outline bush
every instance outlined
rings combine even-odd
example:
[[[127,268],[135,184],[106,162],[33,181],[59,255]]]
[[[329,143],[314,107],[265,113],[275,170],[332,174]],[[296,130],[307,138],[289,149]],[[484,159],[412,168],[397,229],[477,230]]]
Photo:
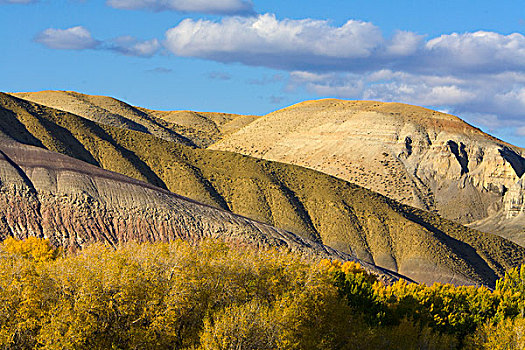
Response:
[[[280,344],[279,337],[281,330],[280,325],[275,321],[277,318],[273,311],[269,306],[257,301],[252,301],[244,304],[229,306],[216,312],[205,319],[202,334],[201,332],[200,343],[203,350],[234,350],[239,349],[267,350],[278,349]]]

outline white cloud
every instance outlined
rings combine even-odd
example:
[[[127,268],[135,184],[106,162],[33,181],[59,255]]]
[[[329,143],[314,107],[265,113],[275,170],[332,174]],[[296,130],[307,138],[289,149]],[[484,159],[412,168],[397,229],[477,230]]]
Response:
[[[413,54],[419,49],[422,43],[424,36],[415,34],[415,33],[404,31],[398,31],[393,37],[386,49],[387,54],[395,56],[405,56]]]
[[[505,90],[494,94],[494,102],[499,110],[516,111],[518,115],[525,119],[525,86],[521,86],[510,90],[505,91]]]
[[[155,11],[172,11],[185,12],[230,15],[245,15],[254,14],[253,5],[251,1],[241,0],[107,0],[107,4],[112,7],[120,9],[147,9]]]
[[[157,53],[161,47],[160,42],[156,39],[142,41],[130,36],[122,36],[111,40],[103,41],[95,40],[87,29],[81,25],[66,29],[59,29],[49,28],[40,33],[35,37],[35,41],[40,43],[51,49],[68,50],[80,50],[93,49],[110,50],[127,56],[150,57]]]
[[[295,71],[290,73],[290,82],[289,89],[294,89],[300,86],[305,86],[309,91],[321,96],[333,96],[351,98],[355,98],[363,94],[365,87],[365,79],[361,76],[356,74],[324,73],[323,74],[301,71]]]
[[[493,130],[502,125],[502,121],[497,115],[493,114],[473,113],[466,112],[462,114],[462,117],[467,119],[471,121],[476,125],[480,125],[481,126],[486,127],[490,130]],[[449,114],[453,112],[452,111],[442,111]]]
[[[518,126],[525,122],[525,87],[523,83],[523,74],[514,73],[489,74],[467,78],[460,78],[452,76],[425,75],[386,70],[381,70],[361,74],[340,72],[320,73],[300,71],[290,72],[289,88],[294,89],[303,87],[313,93],[323,97],[330,96],[343,98],[401,102],[432,107],[446,110],[451,113],[466,117],[476,124],[486,126],[492,129],[502,126]]]
[[[440,60],[446,64],[440,64],[440,68],[458,69],[480,71],[486,72],[494,70],[525,69],[525,38],[522,34],[516,33],[505,35],[493,32],[480,31],[471,33],[443,35],[439,37],[428,41],[425,46],[425,53],[437,64]]]
[[[90,49],[97,47],[100,43],[92,38],[91,33],[85,28],[81,26],[77,26],[66,29],[58,29],[50,28],[45,30],[36,36],[35,41],[36,41],[50,48],[55,49],[77,50]]]
[[[240,62],[248,65],[261,66],[289,70],[365,72],[387,68],[393,71],[401,71],[439,75],[463,75],[473,73],[492,73],[517,70],[521,71],[525,70],[525,36],[518,33],[507,35],[491,32],[480,31],[472,33],[452,33],[425,41],[424,36],[411,32],[399,31],[390,39],[384,37],[378,27],[369,22],[351,20],[340,26],[334,26],[328,21],[308,19],[298,20],[286,19],[280,20],[270,13],[255,17],[243,18],[225,18],[219,21],[186,19],[167,31],[165,43],[166,47],[178,56],[197,57],[223,62]]]
[[[124,37],[119,37],[111,41],[108,45],[110,49],[118,52],[125,55],[130,56],[146,57],[150,57],[157,53],[161,46],[158,40],[156,39],[140,41],[133,37],[129,36],[122,36]]]
[[[459,115],[468,115],[482,124],[496,129],[497,125],[515,128],[521,127],[525,116],[525,36],[519,33],[505,35],[493,32],[453,33],[431,38],[411,32],[398,31],[390,38],[384,37],[379,28],[369,22],[351,20],[337,27],[328,21],[309,19],[277,19],[272,13],[251,17],[226,17],[216,21],[186,19],[167,31],[162,45],[157,39],[142,41],[129,37],[122,37],[109,41],[101,42],[94,40],[85,28],[49,29],[39,35],[36,40],[49,47],[60,49],[109,49],[127,55],[148,57],[154,55],[163,46],[177,56],[202,58],[222,62],[239,62],[246,65],[269,67],[289,72],[288,89],[304,88],[321,97],[329,96],[354,99],[367,99],[402,102],[448,110]],[[153,0],[110,0],[112,6],[123,8],[148,8],[154,10],[204,11],[205,6],[212,0],[187,1]],[[216,1],[215,6],[232,6],[239,3],[252,4],[245,1]],[[267,79],[252,82],[258,84],[272,82]],[[210,78],[221,78],[215,72]]]
[[[349,21],[340,27],[333,27],[326,21],[308,19],[304,20],[277,20],[274,15],[267,14],[248,18],[234,17],[224,18],[220,22],[186,19],[166,32],[165,46],[177,56],[200,57],[225,62],[240,62],[250,65],[289,69],[337,65],[352,59],[364,59],[369,57],[384,44],[380,31],[377,27],[370,23],[358,21]]]

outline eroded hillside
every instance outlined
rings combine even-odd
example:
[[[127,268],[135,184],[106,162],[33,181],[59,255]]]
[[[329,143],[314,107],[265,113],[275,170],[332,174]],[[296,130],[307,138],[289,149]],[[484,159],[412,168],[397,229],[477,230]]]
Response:
[[[261,158],[309,167],[365,187],[406,204],[438,213],[446,218],[505,236],[525,246],[525,184],[523,177],[525,170],[525,151],[488,135],[466,123],[454,116],[419,107],[396,103],[384,103],[368,101],[347,101],[329,99],[301,103],[272,113],[258,120],[211,146],[212,149],[226,150]]]
[[[7,136],[20,142],[63,153],[109,170],[116,171],[184,196],[291,231],[318,244],[323,243],[366,261],[398,272],[416,280],[425,282],[482,283],[492,284],[507,268],[522,263],[525,258],[525,249],[496,236],[475,231],[442,219],[438,216],[405,206],[363,188],[318,172],[295,166],[256,159],[233,153],[196,149],[139,132],[96,123],[72,114],[31,103],[3,94],[0,100],[0,130]],[[32,182],[42,180],[37,176]],[[156,225],[154,220],[147,224]]]

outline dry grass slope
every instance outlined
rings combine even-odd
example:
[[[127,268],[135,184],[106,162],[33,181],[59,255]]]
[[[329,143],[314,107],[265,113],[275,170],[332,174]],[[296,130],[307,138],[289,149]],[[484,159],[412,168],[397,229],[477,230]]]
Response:
[[[206,147],[229,134],[238,130],[259,117],[221,113],[182,111],[157,111],[139,107],[135,107],[111,97],[103,96],[88,95],[70,91],[43,91],[39,92],[15,93],[11,95],[46,106],[75,114],[96,122],[151,134],[163,139],[197,147]]]

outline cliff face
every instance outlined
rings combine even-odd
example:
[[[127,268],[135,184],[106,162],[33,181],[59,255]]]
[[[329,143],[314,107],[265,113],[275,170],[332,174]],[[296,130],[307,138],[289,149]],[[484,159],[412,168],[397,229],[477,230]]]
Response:
[[[49,238],[54,244],[62,246],[66,249],[77,248],[96,242],[103,242],[113,245],[128,241],[168,241],[176,239],[195,240],[207,237],[221,238],[228,241],[243,242],[264,247],[284,248],[304,255],[349,260],[358,260],[353,256],[283,230],[219,209],[204,205],[136,180],[104,170],[69,157],[35,147],[8,140],[2,139],[0,145],[0,239],[5,239],[7,235],[23,238],[31,235]],[[452,264],[436,265],[424,255],[415,255],[403,262],[399,267],[401,271],[408,273],[409,277],[422,282],[440,281],[461,284],[493,283],[505,264],[513,265],[518,261],[524,260],[525,252],[515,250],[517,261],[482,260],[477,255],[468,257],[468,249],[459,258],[465,259],[473,265],[462,270]],[[360,261],[367,268],[379,274],[388,280],[396,279],[398,275],[375,265]]]
[[[322,100],[302,103],[267,115],[210,147],[214,149],[227,150],[262,158],[295,164],[315,169],[368,188],[409,205],[436,212],[449,219],[513,238],[517,242],[525,246],[525,234],[513,234],[511,230],[523,230],[523,217],[525,208],[523,204],[523,175],[525,171],[525,151],[496,139],[453,116],[418,107],[400,104],[359,101]]]

